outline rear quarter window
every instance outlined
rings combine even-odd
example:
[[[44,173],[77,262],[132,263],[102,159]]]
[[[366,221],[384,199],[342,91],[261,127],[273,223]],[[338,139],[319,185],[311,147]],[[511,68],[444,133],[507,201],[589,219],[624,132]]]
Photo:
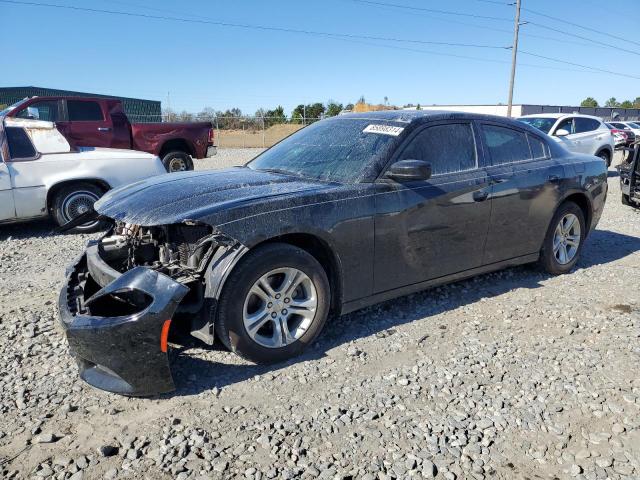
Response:
[[[12,160],[28,159],[36,157],[37,153],[29,137],[23,128],[15,127],[6,127],[5,130],[8,143],[10,156]]]
[[[528,138],[532,156],[535,159],[545,158],[548,156],[546,144],[540,139],[534,136],[528,134],[527,136]]]

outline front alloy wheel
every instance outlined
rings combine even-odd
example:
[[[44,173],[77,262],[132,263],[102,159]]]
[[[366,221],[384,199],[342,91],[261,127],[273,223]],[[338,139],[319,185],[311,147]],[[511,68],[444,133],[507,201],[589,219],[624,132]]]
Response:
[[[214,320],[216,336],[226,347],[244,358],[257,363],[273,363],[291,358],[301,353],[305,347],[315,340],[325,324],[330,309],[331,289],[326,272],[315,257],[303,249],[284,243],[272,243],[259,246],[246,254],[232,271],[223,288]]]
[[[303,272],[295,268],[287,267],[273,270],[264,275],[253,285],[245,299],[243,317],[245,327],[251,339],[260,345],[269,348],[280,348],[296,341],[306,332],[315,318],[318,302],[316,290],[310,278]]]

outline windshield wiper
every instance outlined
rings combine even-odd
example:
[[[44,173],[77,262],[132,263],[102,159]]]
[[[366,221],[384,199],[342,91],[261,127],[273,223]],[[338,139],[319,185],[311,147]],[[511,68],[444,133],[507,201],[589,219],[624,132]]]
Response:
[[[290,171],[282,169],[272,168],[260,168],[259,170],[267,172],[280,174],[292,176],[299,176],[294,173]]]

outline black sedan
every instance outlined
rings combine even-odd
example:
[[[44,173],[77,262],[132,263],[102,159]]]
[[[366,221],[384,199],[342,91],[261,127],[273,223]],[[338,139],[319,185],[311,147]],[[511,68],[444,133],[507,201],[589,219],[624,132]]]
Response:
[[[169,330],[181,325],[208,345],[218,338],[226,347],[252,362],[277,362],[297,355],[319,335],[327,319],[379,302],[445,283],[512,266],[538,261],[551,274],[565,274],[575,265],[588,235],[600,219],[607,192],[607,166],[597,157],[570,153],[535,128],[504,118],[449,112],[391,111],[339,116],[306,127],[241,167],[218,171],[190,172],[153,178],[107,193],[81,221],[97,217],[114,225],[101,240],[90,243],[84,255],[71,267],[59,303],[62,324],[84,380],[99,388],[128,395],[154,395],[174,388],[166,353]]]

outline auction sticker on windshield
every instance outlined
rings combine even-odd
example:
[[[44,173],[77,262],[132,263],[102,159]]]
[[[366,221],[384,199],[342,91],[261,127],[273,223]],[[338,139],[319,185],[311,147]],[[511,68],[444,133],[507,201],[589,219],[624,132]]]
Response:
[[[382,125],[370,124],[363,131],[363,133],[373,133],[386,135],[397,136],[401,134],[405,127],[399,127],[386,125]]]

